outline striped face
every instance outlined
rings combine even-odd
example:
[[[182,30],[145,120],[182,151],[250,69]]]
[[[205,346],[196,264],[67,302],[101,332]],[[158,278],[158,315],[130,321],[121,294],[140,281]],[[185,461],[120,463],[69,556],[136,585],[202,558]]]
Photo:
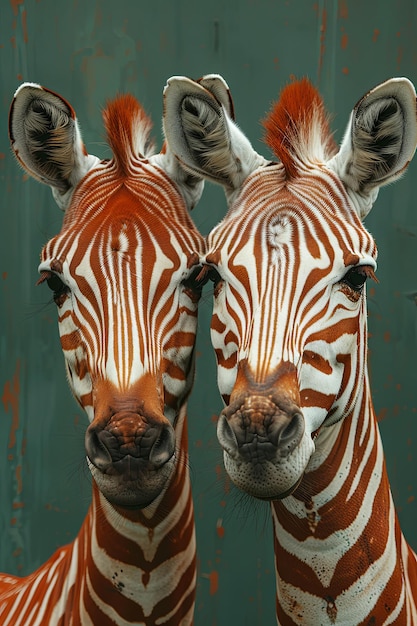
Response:
[[[17,92],[11,109],[10,134],[13,148],[23,167],[32,175],[51,186],[55,198],[65,213],[62,231],[43,248],[40,267],[40,282],[49,285],[58,309],[59,331],[70,385],[75,397],[87,413],[90,421],[85,440],[88,463],[99,489],[110,502],[122,506],[144,507],[154,500],[166,486],[176,464],[176,421],[190,391],[193,377],[197,306],[201,292],[199,260],[203,251],[203,240],[187,214],[201,195],[202,181],[184,172],[167,147],[160,154],[152,154],[149,142],[150,122],[133,96],[123,96],[108,105],[103,115],[113,159],[106,162],[86,153],[73,109],[60,96],[33,84],[25,84]]]
[[[70,383],[75,396],[88,414],[91,421],[95,418],[102,394],[121,393],[135,396],[134,387],[144,386],[136,402],[146,405],[151,413],[164,412],[172,424],[190,389],[192,374],[192,355],[195,338],[199,287],[195,278],[199,271],[199,256],[202,250],[202,238],[192,226],[179,193],[160,169],[148,163],[138,166],[136,176],[121,183],[113,165],[106,162],[89,174],[77,192],[70,224],[44,247],[40,266],[41,280],[49,284],[58,308],[60,334]]]
[[[89,174],[77,193],[74,215],[68,228],[48,243],[42,251],[41,276],[51,287],[58,310],[59,331],[70,385],[77,400],[86,411],[91,423],[86,436],[86,449],[92,472],[101,490],[110,497],[116,488],[118,501],[130,501],[144,480],[144,470],[139,466],[130,470],[130,479],[119,485],[108,471],[108,452],[103,456],[101,444],[105,442],[121,467],[133,467],[131,457],[140,459],[139,449],[146,442],[150,464],[146,481],[146,492],[153,494],[159,490],[161,477],[168,478],[173,468],[175,443],[174,429],[177,415],[191,388],[193,376],[193,354],[196,330],[199,287],[195,277],[200,271],[198,264],[202,246],[201,237],[191,225],[181,198],[173,185],[161,171],[147,163],[138,168],[137,176],[121,185],[109,163]],[[119,451],[122,447],[128,452],[123,456]]]
[[[365,346],[366,332],[365,283],[367,276],[373,276],[376,252],[375,244],[352,209],[346,192],[333,173],[323,168],[310,171],[292,183],[286,183],[283,165],[271,165],[256,172],[249,178],[226,218],[209,236],[206,260],[217,271],[211,332],[218,363],[218,382],[226,407],[219,420],[218,435],[225,452],[224,457],[226,470],[239,487],[255,496],[268,499],[286,496],[299,482],[314,450],[313,438],[320,428],[343,418],[355,397],[357,384],[365,375]]]

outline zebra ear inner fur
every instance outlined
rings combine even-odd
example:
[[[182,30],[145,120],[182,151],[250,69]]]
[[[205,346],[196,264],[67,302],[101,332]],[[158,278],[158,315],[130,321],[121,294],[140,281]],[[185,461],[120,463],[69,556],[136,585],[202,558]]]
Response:
[[[227,85],[223,79],[217,75],[208,75],[197,82],[185,77],[175,76],[169,79],[164,91],[164,130],[167,141],[172,151],[185,168],[194,173],[200,175],[224,186],[227,193],[239,189],[246,177],[257,167],[267,162],[253,150],[249,141],[230,118],[234,115],[232,100]]]
[[[81,179],[98,161],[97,157],[88,154],[82,141],[74,110],[61,96],[34,83],[23,83],[16,92],[11,106],[9,118],[9,134],[12,148],[18,161],[28,174],[37,180],[50,186],[53,190],[55,199],[60,207],[65,209],[72,191]]]
[[[404,173],[413,157],[417,143],[416,96],[414,86],[407,78],[395,78],[379,85],[364,96],[353,109],[343,142],[338,153],[327,165],[338,174],[349,190],[354,192],[365,198],[370,195],[374,196],[379,188],[394,181]],[[370,206],[364,210],[365,214],[370,210]]]

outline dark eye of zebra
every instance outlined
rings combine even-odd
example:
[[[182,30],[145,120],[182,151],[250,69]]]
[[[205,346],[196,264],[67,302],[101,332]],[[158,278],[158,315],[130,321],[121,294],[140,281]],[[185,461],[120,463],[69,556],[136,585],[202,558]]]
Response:
[[[63,303],[64,299],[69,290],[68,286],[64,283],[58,275],[51,272],[48,272],[44,280],[45,280],[48,286],[53,293],[53,298],[56,304],[59,306]]]
[[[208,280],[209,280],[213,283],[214,291],[214,296],[217,297],[220,292],[223,283],[223,279],[218,271],[215,267],[211,266],[207,266],[208,270]]]
[[[66,289],[66,285],[63,282],[58,275],[51,273],[49,277],[46,280],[48,286],[54,293],[59,293],[65,289]]]
[[[213,282],[215,287],[222,279],[218,271],[214,267],[206,265],[199,265],[194,267],[190,275],[182,282],[185,286],[201,293],[202,289],[209,281]]]
[[[341,281],[354,290],[359,293],[361,292],[368,276],[367,266],[357,266],[351,268],[345,275]]]
[[[192,298],[193,299],[199,299],[201,295],[204,286],[208,281],[206,269],[205,270],[206,266],[195,265],[192,270],[188,277],[182,281],[182,283],[185,289]]]

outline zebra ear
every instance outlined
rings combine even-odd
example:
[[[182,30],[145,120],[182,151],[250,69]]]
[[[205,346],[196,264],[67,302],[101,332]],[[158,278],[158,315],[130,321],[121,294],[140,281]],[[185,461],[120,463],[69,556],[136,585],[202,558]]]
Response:
[[[170,179],[176,183],[185,201],[188,210],[191,211],[197,204],[202,194],[204,187],[204,181],[202,176],[184,168],[182,164],[175,156],[167,142],[165,142],[163,149],[159,154],[153,155],[149,159],[151,163],[160,167],[166,172]]]
[[[34,83],[24,83],[17,90],[11,105],[9,117],[9,134],[11,145],[17,159],[24,169],[35,179],[50,186],[57,204],[64,210],[67,208],[73,191],[78,183],[100,160],[96,157],[88,154],[82,141],[74,110],[61,96]]]
[[[353,109],[341,147],[337,155],[328,162],[328,166],[338,174],[348,189],[361,218],[365,217],[370,210],[380,187],[395,181],[405,172],[414,154],[417,143],[416,94],[413,84],[407,78],[393,78],[377,86],[364,96]]]
[[[226,83],[219,75],[207,75],[197,82],[185,77],[175,76],[169,79],[164,90],[164,114],[163,119],[164,133],[171,150],[187,170],[224,186],[227,193],[239,189],[246,177],[257,167],[266,163],[265,159],[255,152],[249,141],[233,122],[233,103]]]

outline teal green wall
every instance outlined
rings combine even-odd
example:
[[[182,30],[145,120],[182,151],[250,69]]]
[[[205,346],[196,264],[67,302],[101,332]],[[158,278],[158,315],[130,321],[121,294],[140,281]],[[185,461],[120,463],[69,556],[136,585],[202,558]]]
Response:
[[[101,157],[108,155],[103,139],[100,109],[118,90],[134,92],[154,119],[156,137],[160,139],[162,89],[169,75],[182,74],[196,77],[209,72],[222,73],[232,89],[238,122],[259,151],[266,153],[259,122],[291,75],[308,76],[319,86],[329,109],[334,113],[333,127],[339,140],[352,107],[363,93],[383,79],[402,74],[417,82],[417,3],[412,0],[347,0],[343,1],[261,0],[193,0],[116,0],[9,0],[0,0],[0,174],[2,188],[0,214],[0,570],[24,574],[36,568],[59,545],[74,538],[90,500],[89,473],[85,467],[83,442],[86,419],[68,391],[58,336],[55,306],[46,301],[45,291],[35,286],[41,245],[60,230],[61,215],[47,189],[24,176],[10,154],[7,135],[7,112],[13,93],[22,80],[36,81],[64,95],[76,109],[89,151]],[[268,508],[260,504],[256,508],[232,489],[225,477],[215,433],[215,417],[221,408],[209,335],[211,296],[207,293],[201,305],[196,384],[189,406],[191,467],[197,523],[199,562],[196,626],[267,626],[274,623],[274,582],[271,531]],[[376,411],[380,417],[389,473],[402,526],[410,542],[417,548],[417,379],[416,356],[417,307],[411,295],[417,292],[417,161],[402,181],[382,191],[367,224],[379,244],[379,282],[369,295],[370,365]],[[220,219],[226,209],[221,190],[209,185],[193,216],[204,234]]]

